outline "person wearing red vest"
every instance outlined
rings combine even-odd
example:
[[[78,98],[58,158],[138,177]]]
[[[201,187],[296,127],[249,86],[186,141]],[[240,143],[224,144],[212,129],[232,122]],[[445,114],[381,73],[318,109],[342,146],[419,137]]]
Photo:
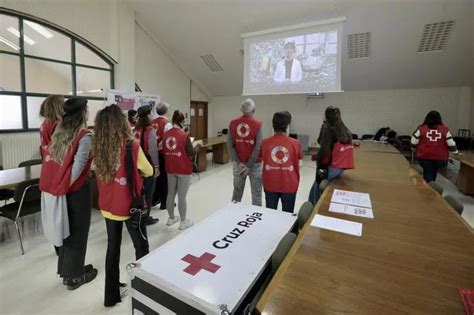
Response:
[[[153,168],[148,161],[138,142],[134,141],[125,116],[117,105],[111,105],[98,112],[95,121],[93,149],[93,153],[99,196],[99,207],[105,220],[108,239],[107,243],[104,306],[109,307],[121,302],[120,288],[125,285],[119,282],[120,274],[119,269],[122,232],[124,222],[132,240],[135,250],[135,256],[137,260],[149,253],[149,246],[147,238],[146,225],[132,226],[130,218],[130,210],[132,206],[132,198],[131,189],[136,197],[142,196],[143,176],[148,177],[153,176]],[[131,146],[131,154],[134,167],[131,172],[133,177],[133,190],[129,187],[126,160],[126,145]]]
[[[143,106],[138,109],[138,120],[134,130],[134,134],[150,164],[154,167],[154,176],[144,178],[144,189],[146,202],[148,209],[148,214],[151,214],[151,209],[156,180],[160,173],[159,168],[159,162],[156,131],[151,125],[151,120],[152,116],[151,111],[151,106]],[[159,220],[148,215],[145,222],[148,225],[156,224]]]
[[[46,149],[51,141],[52,135],[59,122],[61,121],[63,115],[64,97],[61,95],[49,95],[42,103],[40,109],[40,116],[45,118],[40,127],[40,149],[41,157],[44,158]]]
[[[241,105],[242,116],[231,121],[229,127],[229,132],[227,136],[227,145],[233,164],[233,190],[232,201],[240,202],[242,198],[245,186],[247,175],[250,179],[252,199],[252,205],[262,206],[262,165],[259,156],[260,148],[263,136],[262,125],[262,121],[258,120],[254,117],[255,109],[255,102],[251,99],[246,99]]]
[[[168,185],[167,208],[169,216],[167,224],[169,227],[181,220],[179,229],[183,230],[192,226],[193,222],[186,218],[187,210],[186,196],[190,186],[193,169],[193,165],[192,158],[199,152],[200,146],[198,143],[194,148],[188,134],[182,130],[182,123],[185,119],[184,114],[177,110],[173,114],[172,122],[174,126],[163,134],[163,150],[166,166],[166,171],[168,178]],[[175,216],[174,212],[176,195],[178,195],[178,208],[180,217]]]
[[[45,235],[54,245],[59,247],[58,266],[58,274],[63,278],[63,282],[69,290],[73,290],[85,283],[92,281],[97,276],[97,270],[90,265],[84,265],[91,217],[92,202],[91,197],[91,189],[89,181],[89,172],[91,164],[90,152],[92,143],[92,135],[86,127],[87,117],[87,99],[74,97],[67,100],[64,104],[64,113],[62,122],[56,129],[52,137],[51,143],[46,147],[41,170],[39,187],[42,192],[42,222]]]
[[[169,104],[165,102],[159,102],[156,108],[156,113],[159,116],[152,121],[152,127],[155,128],[157,136],[157,142],[159,153],[159,165],[160,175],[156,178],[156,182],[155,189],[153,197],[153,206],[160,203],[160,210],[164,210],[167,208],[166,201],[168,193],[168,186],[164,155],[163,155],[162,151],[163,145],[162,141],[164,133],[172,128],[171,124],[168,120]]]
[[[260,158],[263,163],[263,170],[262,174],[263,186],[265,192],[266,208],[277,209],[279,200],[281,199],[283,211],[293,213],[300,177],[300,168],[302,164],[303,153],[301,145],[299,141],[288,136],[289,126],[291,122],[291,114],[287,111],[275,113],[272,120],[274,135],[263,140],[260,152]]]
[[[439,168],[446,164],[449,157],[449,151],[458,154],[457,146],[448,128],[442,123],[442,119],[440,113],[436,111],[431,111],[426,116],[423,124],[419,126],[412,136],[411,140],[412,148],[416,150],[416,156],[423,170],[423,177],[428,182],[435,181],[436,179]]]
[[[320,197],[319,184],[323,179],[331,180],[341,175],[345,169],[354,169],[354,159],[352,139],[352,134],[342,121],[341,114],[339,108],[329,106],[325,111],[325,120],[321,129],[318,139],[320,147],[317,153],[313,158],[317,163],[317,170],[316,177],[309,194],[309,201],[315,206]]]
[[[138,120],[138,115],[137,110],[131,109],[132,110],[128,110],[127,114],[127,118],[130,129],[134,132],[135,126]]]

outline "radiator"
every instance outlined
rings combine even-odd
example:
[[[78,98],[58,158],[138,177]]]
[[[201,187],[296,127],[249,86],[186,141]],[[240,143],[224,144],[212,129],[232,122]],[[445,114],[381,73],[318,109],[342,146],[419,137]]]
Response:
[[[33,133],[9,134],[4,134],[0,135],[0,163],[5,169],[16,168],[20,162],[33,159],[40,159],[40,153],[39,148],[40,144],[39,135],[38,131]]]

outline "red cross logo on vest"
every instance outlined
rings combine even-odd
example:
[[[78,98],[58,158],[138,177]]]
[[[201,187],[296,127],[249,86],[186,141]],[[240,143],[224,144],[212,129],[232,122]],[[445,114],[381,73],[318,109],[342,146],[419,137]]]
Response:
[[[271,153],[271,157],[274,162],[280,164],[286,163],[288,161],[289,157],[289,151],[286,147],[282,146],[276,146],[272,149]]]
[[[248,124],[244,123],[240,123],[237,127],[237,133],[239,136],[243,138],[247,137],[250,133],[250,126]]]
[[[442,133],[435,129],[431,129],[427,134],[427,138],[432,142],[437,142],[440,138],[441,140],[442,135]]]
[[[167,148],[171,151],[175,150],[177,146],[177,141],[175,137],[172,136],[168,138],[167,139],[165,144]]]
[[[222,267],[218,265],[211,262],[216,256],[210,253],[206,252],[199,257],[189,254],[183,257],[181,260],[191,264],[183,270],[185,272],[194,276],[203,269],[209,272],[214,273],[218,271]]]

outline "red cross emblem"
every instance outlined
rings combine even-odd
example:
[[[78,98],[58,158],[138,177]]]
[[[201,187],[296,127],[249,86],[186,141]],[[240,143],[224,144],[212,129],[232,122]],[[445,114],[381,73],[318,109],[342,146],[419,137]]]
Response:
[[[440,138],[441,140],[442,134],[438,130],[434,129],[432,129],[427,133],[427,137],[430,141],[435,142],[437,142]]]
[[[206,252],[199,257],[189,254],[183,257],[181,260],[191,264],[182,271],[190,274],[194,276],[200,271],[204,269],[212,273],[216,272],[222,267],[218,265],[211,262],[216,256],[210,253]]]

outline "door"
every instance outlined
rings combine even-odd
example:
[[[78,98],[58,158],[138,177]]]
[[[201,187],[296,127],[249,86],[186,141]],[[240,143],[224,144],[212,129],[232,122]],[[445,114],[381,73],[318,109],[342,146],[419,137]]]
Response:
[[[207,139],[208,137],[207,131],[208,121],[208,103],[206,102],[191,101],[190,120],[191,124],[190,129],[190,136],[198,140],[203,139]]]

